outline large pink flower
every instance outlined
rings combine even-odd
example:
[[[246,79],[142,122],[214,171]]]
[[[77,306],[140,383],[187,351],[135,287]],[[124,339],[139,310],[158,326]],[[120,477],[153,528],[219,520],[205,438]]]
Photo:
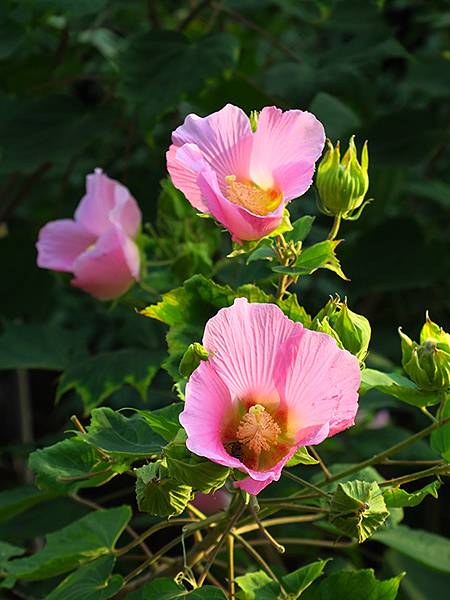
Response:
[[[357,358],[345,350],[339,349],[334,340],[326,334],[311,331],[287,318],[276,305],[250,303],[239,297],[231,307],[222,309],[206,325],[203,342],[210,355],[193,373],[186,387],[186,405],[179,418],[188,435],[187,446],[194,453],[226,466],[238,469],[249,476],[235,484],[254,495],[273,481],[280,478],[282,468],[300,446],[317,444],[352,425],[357,411],[360,370]]]
[[[39,267],[57,271],[70,272],[75,276],[71,283],[102,300],[113,299],[123,294],[139,276],[140,261],[139,252],[134,240],[141,222],[141,213],[135,200],[125,186],[103,174],[101,169],[96,169],[94,173],[87,176],[87,191],[76,210],[74,220],[68,219],[53,221],[47,224],[40,230],[37,245],[38,254],[37,263]]]
[[[266,107],[260,112],[256,132],[252,132],[249,119],[240,108],[228,104],[219,111],[203,118],[193,114],[187,116],[184,123],[173,132],[171,146],[167,154],[167,166],[174,185],[183,192],[191,204],[201,212],[210,214],[230,231],[234,240],[256,240],[272,232],[281,222],[285,203],[303,194],[311,184],[316,161],[321,154],[325,140],[323,125],[311,113],[298,110],[283,111],[274,107]]]

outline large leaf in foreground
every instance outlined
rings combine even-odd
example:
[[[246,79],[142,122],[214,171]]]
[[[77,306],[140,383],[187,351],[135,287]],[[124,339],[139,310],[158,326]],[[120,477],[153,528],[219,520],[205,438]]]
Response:
[[[181,600],[185,599],[192,600],[226,600],[224,593],[216,587],[205,585],[198,589],[189,592],[171,578],[165,577],[156,579],[152,582],[148,583],[138,590],[130,593],[125,596],[124,600]]]
[[[398,590],[403,574],[393,578],[381,581],[376,578],[372,569],[366,569],[355,571],[342,571],[328,576],[309,589],[304,596],[304,600],[394,600],[397,596]]]
[[[72,523],[66,527],[48,535],[45,547],[32,556],[18,559],[9,562],[7,566],[8,573],[19,579],[28,580],[37,580],[44,579],[67,572],[98,557],[111,553],[117,541],[131,517],[131,508],[126,506],[116,508],[99,510],[91,513]]]
[[[138,414],[134,414],[130,417],[126,417],[121,413],[105,407],[94,409],[92,413],[91,423],[88,428],[87,433],[83,435],[83,439],[89,444],[113,456],[134,459],[160,453],[166,442],[161,436],[154,432],[145,419]]]
[[[75,390],[81,398],[87,414],[95,407],[102,403],[113,393],[127,384],[136,389],[145,402],[149,385],[160,367],[163,356],[161,352],[138,349],[124,349],[99,354],[74,363],[63,373],[59,382],[57,392],[57,399],[70,390]]]
[[[123,579],[121,575],[110,576],[115,562],[115,558],[111,556],[105,556],[97,559],[91,563],[86,564],[63,580],[44,600],[106,600],[116,594],[121,588],[123,583]]]
[[[373,389],[377,390],[394,397],[409,404],[419,407],[429,406],[439,402],[439,396],[435,393],[422,391],[410,380],[404,376],[396,373],[386,373],[373,369],[364,369],[361,374],[361,381],[360,394],[362,395]]]
[[[165,516],[169,517],[174,515],[181,514],[186,507],[192,496],[192,487],[184,483],[181,483],[171,477],[167,470],[158,462],[147,464],[139,468],[135,469],[136,478],[136,497],[139,509],[150,514],[163,517]]]

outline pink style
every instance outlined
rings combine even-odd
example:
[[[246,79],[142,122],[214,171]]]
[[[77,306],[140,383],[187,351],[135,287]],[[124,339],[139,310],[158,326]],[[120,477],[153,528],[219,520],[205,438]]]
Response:
[[[311,184],[317,159],[321,156],[325,140],[324,128],[313,114],[298,110],[282,111],[275,107],[266,107],[260,112],[256,131],[252,132],[250,121],[246,114],[238,107],[228,104],[221,110],[203,118],[193,114],[187,116],[183,124],[172,133],[173,143],[167,153],[167,167],[174,185],[181,190],[192,205],[200,212],[210,214],[230,232],[234,241],[255,240],[268,235],[280,225],[286,203],[306,192]]]
[[[134,281],[139,278],[140,260],[139,251],[134,241],[141,222],[141,212],[135,200],[125,186],[103,174],[102,169],[96,169],[94,173],[87,176],[87,190],[76,210],[74,219],[65,219],[49,222],[40,230],[37,244],[38,256],[37,261],[38,267],[73,273],[72,285],[82,289],[100,300],[110,300],[118,297],[127,291]]]
[[[203,342],[210,355],[192,374],[186,388],[186,402],[180,420],[188,435],[187,446],[192,452],[220,464],[242,471],[248,476],[234,484],[255,496],[270,483],[279,479],[283,467],[300,446],[320,444],[324,439],[353,425],[358,406],[358,391],[360,383],[360,370],[357,358],[345,350],[339,349],[334,339],[325,334],[309,330],[285,316],[275,304],[248,303],[246,299],[238,298],[231,307],[221,309],[206,325]]]

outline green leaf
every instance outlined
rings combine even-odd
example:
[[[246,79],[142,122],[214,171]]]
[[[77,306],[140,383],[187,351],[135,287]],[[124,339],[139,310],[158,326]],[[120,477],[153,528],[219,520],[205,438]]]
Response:
[[[124,600],[176,600],[180,599],[197,600],[226,600],[224,593],[219,589],[215,587],[207,585],[195,590],[188,592],[182,586],[178,584],[172,579],[165,577],[156,579],[145,585],[138,590],[128,594],[124,598]]]
[[[294,265],[290,267],[278,266],[273,266],[272,270],[278,273],[291,275],[295,277],[298,276],[310,275],[318,269],[323,268],[333,271],[343,279],[348,281],[341,268],[340,263],[335,253],[335,249],[342,240],[325,240],[307,248],[302,251]]]
[[[31,556],[10,561],[7,566],[8,573],[21,580],[37,580],[49,578],[69,571],[100,556],[110,554],[131,517],[131,508],[126,506],[116,508],[97,510],[72,523],[66,527],[47,536],[44,548]]]
[[[145,123],[166,112],[172,110],[185,94],[194,94],[200,90],[209,78],[220,76],[226,71],[234,67],[238,57],[239,47],[237,39],[228,33],[216,33],[191,42],[182,34],[172,31],[153,31],[138,34],[130,39],[128,46],[119,58],[120,82],[121,93],[131,106],[138,108]]]
[[[330,505],[331,512],[330,517],[331,522],[350,537],[357,537],[360,544],[368,538],[385,522],[389,515],[381,490],[377,482],[360,481],[356,480],[338,484]]]
[[[262,245],[258,246],[254,251],[249,254],[246,263],[247,265],[251,263],[256,261],[261,260],[273,261],[275,254],[273,248],[270,246],[262,244]]]
[[[429,406],[439,402],[439,396],[435,393],[422,391],[411,381],[407,378],[396,373],[386,373],[373,369],[364,369],[361,374],[361,381],[360,394],[363,395],[372,389],[376,389],[384,393],[414,406],[421,407]]]
[[[5,323],[3,334],[0,337],[0,369],[32,369],[63,370],[72,358],[77,357],[82,352],[83,340],[78,334],[50,325],[25,324]]]
[[[404,574],[382,581],[378,580],[374,574],[373,569],[366,569],[355,571],[342,571],[330,575],[323,579],[319,584],[315,585],[308,590],[304,596],[304,600],[393,600],[397,597],[398,590],[401,580]]]
[[[256,571],[237,577],[236,581],[243,592],[238,595],[244,600],[277,600],[280,596],[280,588],[279,583],[273,580],[263,571]],[[321,560],[306,565],[287,575],[282,578],[283,587],[289,594],[289,598],[296,599],[301,596],[306,589],[317,579],[322,575],[328,560]]]
[[[81,396],[86,414],[103,402],[113,393],[126,384],[130,385],[138,391],[144,401],[147,399],[147,390],[152,380],[160,367],[163,356],[161,352],[138,349],[125,349],[116,351],[102,353],[72,364],[63,374],[59,382],[57,392],[57,401],[69,390],[74,390]]]
[[[295,466],[299,464],[310,465],[317,464],[320,462],[310,455],[307,448],[304,446],[298,449],[295,453],[289,460],[286,465],[286,467],[291,467]]]
[[[6,521],[19,514],[25,511],[33,506],[53,497],[54,494],[41,491],[32,486],[21,486],[0,493],[0,523]]]
[[[110,468],[109,464],[103,460],[93,447],[87,444],[77,437],[73,437],[62,441],[48,447],[34,451],[29,458],[29,466],[36,476],[36,484],[40,489],[58,493],[73,493],[79,489],[89,487],[96,487],[103,484],[116,475]]]
[[[98,558],[94,561],[83,566],[63,580],[44,600],[107,600],[117,593],[123,585],[123,578],[119,575],[110,576],[115,563],[115,558],[111,556],[106,556]]]
[[[16,580],[15,576],[9,575],[4,576],[5,570],[6,572],[8,566],[8,562],[11,558],[20,556],[24,554],[25,550],[19,547],[0,541],[0,588],[12,589],[14,587]]]
[[[439,535],[418,529],[412,529],[405,525],[400,525],[397,527],[383,530],[376,533],[372,538],[425,565],[443,572],[450,573],[450,540]]]
[[[426,496],[431,495],[435,498],[438,498],[438,491],[441,486],[440,482],[436,480],[417,491],[412,493],[409,493],[402,489],[398,488],[394,488],[386,489],[383,494],[387,507],[401,508],[402,507],[413,507],[418,505],[423,501]]]
[[[430,439],[432,449],[441,454],[444,459],[448,462],[450,462],[450,423],[445,424],[432,432]],[[450,398],[448,397],[439,417],[442,419],[450,417]]]
[[[285,236],[286,240],[290,241],[291,240],[295,242],[304,241],[308,236],[312,228],[312,226],[315,220],[314,216],[305,215],[297,220],[292,224],[292,230],[286,233]]]
[[[92,412],[91,422],[86,433],[82,435],[82,439],[91,445],[102,450],[110,455],[132,459],[143,458],[153,454],[159,454],[165,444],[165,440],[161,436],[154,432],[145,419],[141,415],[137,414],[127,418],[120,413],[109,408],[96,408]]]
[[[208,319],[214,316],[220,308],[230,306],[236,297],[246,297],[249,302],[276,303],[287,316],[293,320],[301,322],[307,326],[311,322],[311,318],[299,304],[296,296],[292,294],[282,301],[278,301],[258,288],[254,285],[248,284],[242,286],[236,290],[227,285],[220,285],[200,275],[196,275],[184,282],[183,287],[176,288],[165,294],[159,303],[149,306],[141,311],[143,315],[163,322],[169,326],[167,341],[169,349],[169,357],[163,365],[176,382],[180,380],[178,369],[179,362],[190,344],[202,339],[205,325]]]
[[[208,493],[216,490],[222,487],[230,473],[230,469],[206,459],[200,457],[193,454],[186,448],[184,440],[176,440],[164,448],[164,455],[170,477],[181,483],[191,486],[195,490],[204,493]]]
[[[148,464],[136,469],[135,472],[137,478],[136,485],[136,496],[139,509],[150,514],[158,516],[171,516],[179,514],[183,512],[192,495],[192,486],[181,484],[169,477],[167,470],[162,466],[160,461],[157,462]]]
[[[180,428],[179,416],[184,408],[184,404],[180,403],[174,403],[162,408],[152,411],[146,411],[142,410],[138,411],[155,433],[163,437],[167,441],[172,441],[177,434]]]

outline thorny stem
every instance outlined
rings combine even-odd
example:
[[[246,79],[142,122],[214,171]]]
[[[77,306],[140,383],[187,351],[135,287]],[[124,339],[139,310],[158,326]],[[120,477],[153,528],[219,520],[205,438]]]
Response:
[[[336,237],[338,233],[341,223],[341,215],[339,214],[335,216],[334,221],[332,227],[328,236],[328,240],[334,240]]]
[[[260,530],[263,536],[268,540],[270,544],[272,544],[277,551],[282,554],[285,552],[285,547],[279,544],[276,540],[264,526],[260,520],[253,505],[254,504],[250,504],[250,510],[254,519]]]

